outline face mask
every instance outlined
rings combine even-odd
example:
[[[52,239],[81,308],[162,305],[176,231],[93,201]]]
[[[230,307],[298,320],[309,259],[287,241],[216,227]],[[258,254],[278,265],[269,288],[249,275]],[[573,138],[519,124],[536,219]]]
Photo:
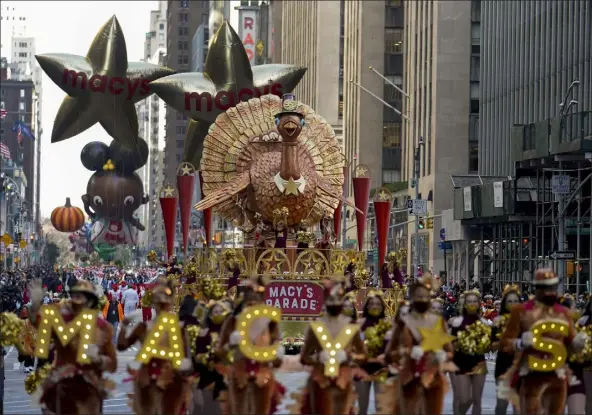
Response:
[[[349,308],[347,309],[343,309],[342,313],[347,316],[352,317],[354,315],[354,311],[353,308]]]
[[[550,294],[552,295],[547,295],[543,296],[542,300],[540,301],[544,304],[548,306],[550,306],[554,305],[557,301],[557,295],[555,294]]]
[[[413,307],[415,311],[421,314],[425,313],[429,309],[430,303],[431,302],[425,301],[417,301],[413,303]]]
[[[341,312],[343,308],[343,305],[327,305],[326,307],[327,313],[331,316],[338,316]]]
[[[217,325],[222,324],[226,318],[227,317],[223,314],[218,314],[220,315],[215,315],[210,317],[211,322]]]
[[[466,311],[470,314],[474,314],[477,313],[478,309],[478,306],[476,305],[466,305],[465,307]]]
[[[381,312],[381,310],[379,309],[369,309],[368,312],[369,315],[373,317],[377,317],[380,316]]]

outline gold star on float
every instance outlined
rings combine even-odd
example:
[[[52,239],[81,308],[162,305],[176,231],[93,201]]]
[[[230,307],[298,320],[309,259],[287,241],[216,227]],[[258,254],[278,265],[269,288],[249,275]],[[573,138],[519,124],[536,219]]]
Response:
[[[358,166],[357,166],[355,171],[356,177],[366,177],[369,170],[365,165],[360,165]]]
[[[109,135],[129,148],[134,148],[138,140],[138,121],[134,104],[148,97],[151,93],[148,83],[176,72],[168,68],[142,62],[128,62],[126,44],[122,29],[114,15],[97,33],[85,57],[71,54],[50,54],[36,55],[37,60],[44,71],[55,84],[68,94],[64,99],[55,118],[51,139],[52,143],[69,139],[85,131],[99,122]]]
[[[442,330],[442,323],[439,319],[434,326],[430,328],[417,328],[422,337],[421,347],[426,353],[430,351],[434,352],[440,350],[442,350],[445,345],[451,342],[455,337]]]
[[[194,167],[189,163],[186,162],[181,164],[177,172],[178,175],[182,176],[186,176],[193,175],[195,171]]]
[[[377,195],[379,201],[386,201],[390,200],[390,198],[389,194],[384,190],[386,189],[381,189]]]
[[[240,38],[228,22],[224,22],[212,38],[206,59],[204,72],[182,73],[165,77],[150,84],[151,89],[169,105],[191,119],[186,138],[184,160],[196,165],[199,163],[204,139],[210,126],[219,114],[241,102],[253,98],[256,88],[262,93],[271,89],[270,85],[281,85],[281,89],[274,92],[279,95],[293,91],[306,72],[306,68],[283,64],[268,64],[251,67],[248,57]]]
[[[166,185],[168,186],[163,189],[164,195],[164,197],[174,197],[175,189],[175,188],[170,185]]]
[[[299,185],[291,176],[290,179],[284,183],[285,189],[285,195],[289,195],[291,194],[297,196],[299,195]]]

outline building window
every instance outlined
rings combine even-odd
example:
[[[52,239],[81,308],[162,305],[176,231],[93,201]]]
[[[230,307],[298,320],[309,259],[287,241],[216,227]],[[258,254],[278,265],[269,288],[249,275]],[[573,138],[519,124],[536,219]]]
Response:
[[[388,53],[403,53],[403,29],[398,29],[386,28],[385,31],[385,51]]]
[[[181,0],[180,3],[181,4],[180,7],[183,8],[188,8],[188,0]]]
[[[23,98],[25,97],[25,91],[24,89],[20,89],[20,97]]]
[[[176,118],[177,120],[181,120],[182,118],[182,114],[179,112],[176,113]]]
[[[182,155],[180,154],[176,154],[176,160],[179,164],[182,160]]]
[[[165,27],[163,26],[165,26],[164,23],[160,23],[159,25],[159,29],[162,30],[164,30]]]
[[[183,58],[183,64],[188,64],[188,55],[184,55]]]
[[[383,147],[401,147],[401,123],[385,123],[383,126]]]
[[[159,40],[164,41],[164,33],[159,33]]]
[[[470,81],[474,82],[478,82],[480,80],[479,76],[480,68],[480,57],[478,56],[472,56],[471,59],[470,77]]]
[[[184,147],[184,140],[177,140],[177,148],[179,149],[183,149]]]
[[[178,55],[178,64],[183,64],[183,55]]]
[[[400,172],[396,170],[382,170],[382,179],[383,183],[394,183],[400,181]]]
[[[25,109],[25,103],[23,102],[19,102],[19,109],[20,111],[24,111]]]
[[[479,114],[479,100],[477,99],[471,99],[470,102],[470,113],[473,114]]]

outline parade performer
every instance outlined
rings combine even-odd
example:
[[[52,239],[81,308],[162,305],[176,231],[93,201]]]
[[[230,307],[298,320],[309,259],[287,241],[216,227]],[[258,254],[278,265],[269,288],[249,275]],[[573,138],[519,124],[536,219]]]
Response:
[[[116,354],[111,340],[113,327],[102,318],[97,317],[97,344],[90,345],[87,352],[92,361],[91,365],[77,363],[78,343],[75,339],[64,346],[58,338],[56,333],[51,334],[55,353],[54,365],[41,387],[42,392],[40,400],[45,414],[99,414],[102,410],[102,403],[107,394],[107,383],[102,377],[103,372],[115,372],[117,365]],[[78,280],[70,291],[71,300],[55,307],[66,323],[73,320],[85,309],[97,307],[99,299],[96,291],[92,284],[85,280]],[[30,290],[31,304],[30,318],[35,326],[39,326],[41,319],[39,312],[43,295],[43,291],[37,283],[33,283]]]
[[[134,377],[133,411],[138,415],[179,414],[183,413],[189,394],[190,386],[183,375],[183,372],[191,370],[191,362],[188,358],[183,360],[179,370],[174,369],[171,362],[167,360],[152,358],[149,363],[143,363],[137,372],[130,371]],[[117,347],[118,351],[124,351],[137,342],[143,343],[153,325],[154,319],[146,322],[140,321],[130,328],[131,316],[126,316],[122,322],[122,328],[119,333]],[[155,318],[162,312],[172,312],[174,300],[172,284],[165,280],[161,280],[152,288],[152,301],[155,312]]]
[[[140,294],[140,298],[139,298],[142,310],[142,318],[144,322],[152,320],[152,290],[147,290],[143,287]]]
[[[392,361],[393,352],[392,347],[394,343],[392,340],[393,334],[399,324],[403,324],[403,318],[409,314],[410,310],[410,303],[404,300],[399,303],[393,322],[393,327],[386,335],[387,344],[384,352],[388,370],[388,377],[376,399],[376,409],[377,413],[393,415],[397,415],[401,412],[399,407],[400,401],[398,398],[400,393],[400,389],[399,366]]]
[[[583,313],[576,325],[576,330],[587,333],[587,342],[583,350],[579,353],[570,357],[570,365],[574,364],[573,373],[583,384],[585,388],[585,397],[586,401],[585,406],[585,411],[579,412],[588,414],[592,413],[592,296],[589,296],[587,303],[585,305]],[[577,398],[579,401],[581,398]]]
[[[29,311],[27,306],[24,306],[19,316],[24,322],[24,327],[20,334],[20,338],[22,346],[18,354],[18,362],[24,364],[24,373],[31,373],[34,369],[35,358],[33,357],[35,342],[35,330],[29,318]]]
[[[232,315],[227,318],[222,327],[216,356],[226,359],[230,351],[232,357],[227,376],[229,413],[245,415],[270,415],[274,413],[285,391],[282,385],[275,380],[273,369],[278,367],[282,364],[283,346],[278,349],[275,361],[268,363],[260,363],[243,356],[237,346],[241,338],[236,326],[238,317],[244,308],[265,303],[265,288],[266,282],[261,276],[247,281],[243,295]],[[266,318],[260,318],[255,322],[249,335],[254,344],[261,346],[269,346],[277,342],[281,337],[278,324]]]
[[[206,306],[206,312],[200,326],[195,326],[187,329],[189,336],[195,371],[199,377],[197,389],[194,393],[194,406],[193,414],[218,415],[222,412],[217,400],[221,391],[226,389],[223,375],[219,369],[219,361],[216,357],[215,353],[222,325],[230,312],[226,302],[212,299]]]
[[[503,291],[500,308],[500,315],[494,320],[492,329],[491,340],[491,350],[498,350],[496,359],[494,376],[498,390],[498,394],[496,402],[495,415],[506,415],[509,401],[502,391],[500,391],[501,377],[511,368],[514,357],[514,352],[507,352],[503,350],[499,350],[500,340],[506,326],[511,311],[513,307],[520,303],[520,288],[516,285],[506,285]],[[517,409],[512,412],[517,413]]]
[[[441,298],[437,297],[439,298],[436,298],[432,299],[431,304],[431,311],[439,315],[443,316],[444,308],[445,301]]]
[[[356,323],[357,319],[356,298],[355,292],[350,291],[346,294],[343,305],[342,314],[346,316],[351,318],[351,323]]]
[[[447,326],[442,317],[429,311],[431,296],[439,287],[439,282],[429,273],[425,273],[415,281],[409,290],[411,301],[411,311],[406,315],[402,315],[394,330],[391,341],[387,348],[389,352],[385,357],[388,364],[393,363],[399,367],[400,397],[400,410],[402,414],[415,414],[422,413],[438,415],[442,413],[444,402],[444,398],[448,390],[448,385],[444,372],[455,369],[454,365],[449,362],[453,355],[451,339]],[[395,412],[395,408],[390,408],[389,413]]]
[[[287,247],[288,230],[287,223],[287,219],[289,212],[287,208],[283,207],[282,208],[274,210],[274,221],[275,243],[274,248],[283,249]]]
[[[453,384],[453,391],[457,405],[458,413],[462,415],[466,414],[468,410],[472,405],[472,415],[481,415],[481,404],[483,391],[485,384],[487,369],[485,354],[489,351],[491,342],[491,329],[487,321],[481,317],[480,308],[480,293],[474,290],[464,292],[465,301],[461,316],[453,318],[451,322],[451,334],[456,336],[455,346],[456,348],[453,361],[459,370],[455,374]]]
[[[126,316],[131,314],[138,308],[139,302],[139,297],[137,292],[132,287],[128,285],[124,282],[122,283],[123,289],[121,296],[121,301],[120,301],[123,305],[124,313]]]
[[[592,363],[592,326],[589,315],[589,304],[582,317],[580,319],[575,306],[575,300],[570,295],[566,295],[560,299],[560,304],[569,309],[572,313],[572,317],[576,325],[576,331],[587,335],[586,345],[582,351],[571,355],[568,363],[570,370],[568,381],[567,406],[568,414],[575,415],[586,413],[586,388],[592,389],[592,384],[588,384],[592,379],[584,379],[585,369],[589,368]],[[588,315],[586,315],[586,311],[588,311]]]
[[[107,299],[102,310],[102,314],[105,319],[113,326],[113,331],[112,342],[114,345],[117,344],[117,330],[120,322],[124,319],[124,314],[122,304],[110,293],[107,294]]]
[[[301,353],[301,364],[313,367],[301,398],[299,413],[326,415],[332,414],[349,415],[355,401],[354,382],[355,373],[350,364],[355,363],[361,363],[365,360],[366,351],[361,337],[359,333],[359,325],[351,323],[351,318],[342,314],[345,292],[342,282],[327,280],[323,281],[325,286],[325,297],[324,302],[326,314],[311,324],[307,331]],[[334,339],[332,344],[328,339]]]
[[[568,309],[559,304],[557,294],[559,279],[552,270],[543,268],[536,271],[534,283],[535,289],[535,298],[513,308],[501,339],[501,350],[508,352],[517,352],[513,367],[503,379],[510,383],[510,387],[519,394],[520,413],[527,415],[563,413],[567,394],[566,368],[564,359],[556,359],[556,355],[540,351],[539,343],[534,344],[535,338],[539,341],[547,339],[558,341],[565,346],[567,350],[577,354],[585,347],[586,334],[581,332],[576,334],[575,327]],[[562,323],[555,326],[568,327],[560,333],[546,331],[535,337],[534,327],[545,321]],[[533,359],[542,359],[557,368],[553,371],[544,371],[532,362]]]
[[[360,327],[361,335],[366,345],[368,356],[367,361],[360,365],[361,369],[365,372],[363,377],[356,382],[356,386],[358,401],[358,415],[367,415],[371,388],[374,387],[375,398],[380,391],[380,386],[383,381],[386,380],[387,372],[384,353],[387,342],[385,338],[386,333],[392,329],[392,325],[386,318],[386,306],[383,296],[383,292],[371,289],[366,295],[366,299],[362,313],[363,317],[359,323]]]

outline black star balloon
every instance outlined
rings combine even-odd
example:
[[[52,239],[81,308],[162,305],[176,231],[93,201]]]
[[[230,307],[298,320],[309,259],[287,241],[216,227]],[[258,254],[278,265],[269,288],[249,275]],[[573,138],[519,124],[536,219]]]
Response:
[[[86,57],[69,54],[50,54],[36,55],[37,60],[44,71],[67,95],[62,102],[55,120],[51,138],[51,142],[59,142],[78,135],[98,122],[112,138],[129,148],[135,148],[138,138],[138,121],[134,104],[153,94],[148,83],[176,72],[168,68],[142,62],[128,62],[126,44],[122,29],[114,15],[99,31],[92,42]]]
[[[201,156],[201,148],[209,127],[215,120],[218,115],[242,101],[270,93],[280,96],[284,93],[292,92],[304,75],[306,68],[284,64],[270,64],[251,67],[247,54],[239,37],[227,20],[220,27],[212,39],[208,52],[203,73],[184,73],[168,76],[150,83],[151,90],[173,108],[189,117],[190,121],[185,146],[185,161],[198,166]]]

